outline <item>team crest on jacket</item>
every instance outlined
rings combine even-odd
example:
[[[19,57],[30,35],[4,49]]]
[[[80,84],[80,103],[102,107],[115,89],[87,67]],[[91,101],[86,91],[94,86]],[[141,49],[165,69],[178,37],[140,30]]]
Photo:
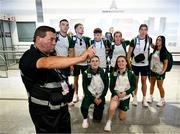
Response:
[[[118,76],[116,75],[119,73],[115,72],[113,74],[114,76]]]
[[[87,74],[87,78],[92,78],[92,74],[88,73]]]

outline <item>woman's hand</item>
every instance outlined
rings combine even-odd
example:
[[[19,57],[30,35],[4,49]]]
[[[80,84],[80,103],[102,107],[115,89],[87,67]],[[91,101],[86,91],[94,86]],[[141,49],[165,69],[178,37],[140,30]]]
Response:
[[[122,98],[126,96],[126,92],[120,92],[118,95],[119,98]]]
[[[113,102],[114,101],[118,101],[119,99],[120,98],[116,95],[112,97]]]

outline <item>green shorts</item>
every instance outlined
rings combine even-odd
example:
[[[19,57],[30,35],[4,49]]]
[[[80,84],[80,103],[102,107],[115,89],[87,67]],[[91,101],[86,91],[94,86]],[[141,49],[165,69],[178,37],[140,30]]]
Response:
[[[130,98],[129,98],[125,100],[121,100],[119,105],[118,108],[123,111],[127,111],[129,108],[129,106]]]
[[[161,75],[151,71],[150,73],[150,77],[156,77],[157,80],[164,80],[165,78],[165,73]]]
[[[74,65],[74,70],[73,75],[75,76],[79,76],[80,75],[80,71],[82,75],[83,73],[88,67],[88,65],[83,66],[81,65]]]

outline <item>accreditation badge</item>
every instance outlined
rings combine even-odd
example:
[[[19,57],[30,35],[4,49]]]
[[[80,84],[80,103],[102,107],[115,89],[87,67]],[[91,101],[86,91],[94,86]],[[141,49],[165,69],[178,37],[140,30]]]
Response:
[[[64,95],[66,95],[68,92],[69,94],[69,88],[67,83],[65,82],[67,81],[64,81],[60,82],[63,92],[61,93]]]

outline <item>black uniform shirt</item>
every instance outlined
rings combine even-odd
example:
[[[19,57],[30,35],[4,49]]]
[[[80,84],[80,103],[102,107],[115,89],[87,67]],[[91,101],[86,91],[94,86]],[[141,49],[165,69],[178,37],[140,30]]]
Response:
[[[30,49],[26,51],[20,59],[19,66],[20,69],[22,74],[22,79],[25,86],[28,92],[31,92],[34,87],[35,84],[42,85],[44,85],[46,83],[55,82],[59,82],[60,80],[60,79],[57,72],[53,69],[38,69],[36,66],[37,61],[42,57],[43,57],[47,56],[41,52],[32,45]]]

